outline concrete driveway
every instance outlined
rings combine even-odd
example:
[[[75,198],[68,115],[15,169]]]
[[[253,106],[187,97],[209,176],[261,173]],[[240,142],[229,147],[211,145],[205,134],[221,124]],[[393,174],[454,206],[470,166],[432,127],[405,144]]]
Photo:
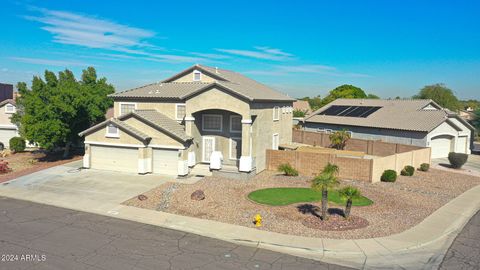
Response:
[[[467,162],[460,170],[451,169],[449,163],[448,158],[444,158],[432,159],[432,164],[435,168],[442,169],[451,170],[455,172],[471,174],[472,175],[480,176],[480,155],[476,155],[472,154],[473,155],[469,155]]]
[[[9,192],[23,193],[26,200],[30,200],[32,196],[38,198],[34,201],[43,201],[38,199],[43,198],[64,201],[70,203],[92,202],[117,204],[173,179],[172,177],[155,175],[142,175],[89,169],[85,170],[78,170],[82,166],[81,161],[77,161],[54,167],[28,175],[0,184],[0,194],[5,194],[7,197]]]

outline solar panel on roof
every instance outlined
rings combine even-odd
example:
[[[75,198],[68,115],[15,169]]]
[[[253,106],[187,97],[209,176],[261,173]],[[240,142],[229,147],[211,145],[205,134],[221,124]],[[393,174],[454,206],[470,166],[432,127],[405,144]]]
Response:
[[[333,105],[328,108],[319,114],[322,115],[336,116],[353,117],[358,117],[365,118],[367,117],[382,107],[378,106],[351,106],[337,105]]]

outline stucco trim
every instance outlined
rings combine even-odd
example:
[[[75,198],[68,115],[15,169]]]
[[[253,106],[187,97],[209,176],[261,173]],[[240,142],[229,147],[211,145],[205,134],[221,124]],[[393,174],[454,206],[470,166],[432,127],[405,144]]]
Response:
[[[148,147],[159,149],[172,149],[183,150],[187,148],[185,147],[179,146],[165,145],[161,145],[151,144],[147,146],[150,146]]]
[[[195,65],[193,66],[188,68],[166,79],[161,82],[170,82],[182,77],[194,71],[194,70],[198,70],[209,76],[219,80],[224,80],[224,79],[217,75],[206,70],[200,66],[199,65]]]
[[[106,142],[88,141],[84,141],[85,144],[95,145],[110,146],[125,147],[138,148],[142,148],[146,147],[145,145],[141,144],[128,144],[110,143]]]

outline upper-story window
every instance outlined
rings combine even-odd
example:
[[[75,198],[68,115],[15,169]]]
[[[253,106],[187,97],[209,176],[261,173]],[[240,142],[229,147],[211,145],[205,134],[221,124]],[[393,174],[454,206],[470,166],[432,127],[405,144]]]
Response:
[[[119,136],[119,131],[118,127],[113,124],[108,124],[107,126],[106,133],[106,137],[113,137],[118,138]]]
[[[196,70],[193,72],[193,81],[201,81],[201,79],[202,73],[200,71]]]
[[[222,115],[207,114],[203,114],[205,115],[202,115],[202,130],[205,131],[222,131],[223,127],[222,120],[223,122],[223,118]]]
[[[273,120],[275,121],[279,120],[280,116],[280,107],[276,106],[273,109]]]
[[[230,118],[230,132],[240,133],[242,131],[242,127],[241,120],[242,119],[240,115],[231,115]]]
[[[120,103],[120,115],[123,115],[132,112],[136,109],[136,103]]]
[[[183,120],[186,115],[186,105],[184,104],[176,104],[176,120]]]
[[[15,106],[11,104],[6,104],[5,109],[5,113],[15,113]]]

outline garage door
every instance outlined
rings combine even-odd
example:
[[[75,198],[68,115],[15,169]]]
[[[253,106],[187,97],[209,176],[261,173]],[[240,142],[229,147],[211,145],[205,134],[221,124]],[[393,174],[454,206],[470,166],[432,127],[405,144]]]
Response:
[[[178,164],[179,156],[178,158],[179,151],[170,149],[153,149],[153,173],[171,175],[178,175]]]
[[[8,147],[9,145],[9,140],[13,137],[17,136],[17,133],[15,129],[0,129],[0,142],[4,144],[5,147]]]
[[[138,173],[138,148],[112,147],[114,146],[99,146],[91,145],[91,168],[104,170],[108,170],[126,172]]]
[[[458,136],[457,143],[456,152],[463,153],[467,153],[467,136],[460,136],[459,138]]]
[[[440,135],[442,136],[438,136],[431,139],[430,148],[431,146],[431,158],[439,158],[448,157],[449,152],[453,151],[452,150],[452,142],[454,137],[446,135]]]

